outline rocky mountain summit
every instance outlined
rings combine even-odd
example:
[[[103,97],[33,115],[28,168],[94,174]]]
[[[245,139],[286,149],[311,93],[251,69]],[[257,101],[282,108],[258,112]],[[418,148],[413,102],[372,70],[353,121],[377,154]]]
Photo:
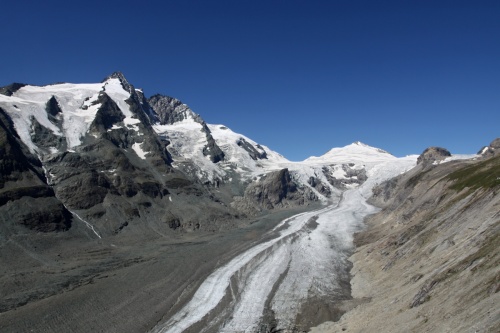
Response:
[[[500,138],[497,138],[491,142],[489,146],[484,147],[477,153],[487,158],[488,157],[494,156],[498,156],[500,153]]]
[[[417,164],[421,164],[425,167],[434,164],[438,163],[446,158],[451,156],[451,154],[447,149],[439,147],[429,147],[419,156],[417,160]]]

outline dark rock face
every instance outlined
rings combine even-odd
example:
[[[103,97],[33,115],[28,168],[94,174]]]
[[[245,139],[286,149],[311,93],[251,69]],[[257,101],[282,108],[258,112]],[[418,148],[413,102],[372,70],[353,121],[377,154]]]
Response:
[[[329,197],[331,196],[331,192],[330,188],[324,185],[318,178],[314,177],[310,177],[308,181],[308,184],[315,189],[320,193],[327,197]]]
[[[349,185],[360,185],[367,180],[366,170],[363,168],[360,169],[356,168],[354,164],[351,163],[347,164],[342,164],[341,167],[344,172],[345,176],[344,178],[337,178],[332,175],[332,171],[337,165],[332,165],[323,167],[323,173],[327,179],[330,184],[335,187],[343,190],[347,189]]]
[[[256,202],[263,207],[267,209],[271,209],[278,206],[283,203],[284,199],[294,200],[299,198],[296,185],[292,180],[288,169],[285,168],[279,171],[273,172],[266,175],[259,182],[253,183],[249,186],[245,192],[245,196]]]
[[[431,165],[435,162],[441,161],[447,157],[451,156],[451,154],[447,149],[439,147],[430,147],[426,149],[425,149],[423,153],[418,157],[417,161],[417,165],[421,164],[425,167]]]
[[[34,143],[39,147],[47,149],[51,148],[62,149],[66,144],[65,140],[61,137],[56,135],[50,130],[39,123],[36,118],[32,117],[31,119],[32,127],[31,138]]]
[[[244,149],[244,150],[248,152],[249,156],[254,160],[262,159],[266,159],[267,155],[265,151],[260,152],[252,145],[243,138],[240,138],[237,143],[237,145]]]
[[[190,116],[194,117],[195,121],[202,123],[203,121],[199,115],[194,114],[188,106],[184,104],[178,99],[167,96],[156,94],[149,98],[148,101],[149,104],[158,117],[159,123],[163,125],[168,124],[173,124],[182,121]]]
[[[0,87],[0,94],[7,95],[5,96],[10,96],[18,90],[26,85],[27,84],[18,83],[14,83],[3,87]]]
[[[97,99],[96,103],[101,104],[101,106],[97,112],[94,120],[90,127],[90,131],[95,131],[103,134],[107,130],[113,127],[113,125],[118,123],[122,121],[125,117],[119,108],[113,100],[105,93],[101,93]]]
[[[28,196],[24,196],[19,199],[10,201],[0,209],[7,218],[11,219],[24,226],[35,231],[43,232],[66,231],[71,227],[72,215],[63,205],[59,200],[52,196],[34,197]]]
[[[40,163],[23,145],[16,136],[12,124],[4,112],[0,108],[0,214],[2,223],[9,225],[23,225],[33,230],[43,232],[68,230],[71,226],[72,216],[55,196],[53,189],[45,181]]]
[[[149,105],[156,115],[158,122],[163,125],[168,124],[172,124],[191,118],[202,126],[202,131],[206,134],[207,144],[203,149],[202,152],[204,156],[208,156],[213,163],[216,163],[223,160],[225,156],[223,152],[216,143],[207,125],[199,115],[195,113],[186,105],[179,100],[171,97],[170,97],[157,94],[148,99]]]
[[[1,108],[0,110],[0,188],[4,188],[6,181],[15,181],[23,178],[22,173],[32,171],[31,177],[36,176],[40,178],[39,170],[35,170],[35,168],[32,164],[35,160],[32,155],[28,155],[32,158],[31,162],[27,157],[28,151],[25,149],[15,133],[13,124]]]
[[[10,201],[18,200],[24,197],[38,198],[49,197],[54,196],[54,191],[50,187],[43,185],[36,185],[36,182],[32,182],[35,183],[31,186],[21,187],[15,187],[4,190],[0,192],[0,205],[4,205]]]
[[[45,108],[50,120],[54,122],[58,122],[58,121],[57,117],[61,115],[62,111],[58,102],[54,95],[52,96],[46,104],[46,108]]]
[[[205,133],[207,141],[207,145],[203,148],[203,152],[202,150],[204,156],[208,156],[213,163],[216,163],[220,161],[224,160],[225,155],[224,153],[216,143],[209,129],[205,123],[203,123],[203,129]]]

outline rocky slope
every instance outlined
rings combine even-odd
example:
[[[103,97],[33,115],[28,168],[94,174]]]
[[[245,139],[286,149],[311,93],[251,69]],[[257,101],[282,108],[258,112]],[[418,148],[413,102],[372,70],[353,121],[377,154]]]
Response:
[[[500,157],[496,149],[497,140],[480,151],[484,154],[474,159],[447,161],[448,152],[441,148],[428,148],[419,158],[419,164],[411,171],[382,184],[374,189],[372,203],[384,208],[380,212],[367,219],[368,229],[356,235],[357,251],[351,258],[354,266],[351,272],[353,297],[364,303],[344,315],[337,323],[325,323],[310,332],[498,332],[500,325],[500,270],[500,195]]]

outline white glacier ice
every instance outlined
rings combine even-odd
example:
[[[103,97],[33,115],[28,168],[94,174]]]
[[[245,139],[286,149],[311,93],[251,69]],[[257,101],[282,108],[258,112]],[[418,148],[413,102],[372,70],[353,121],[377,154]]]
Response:
[[[416,155],[405,158],[374,159],[369,162],[368,172],[369,178],[364,184],[357,188],[345,191],[340,202],[319,210],[303,213],[283,221],[272,231],[279,234],[271,240],[256,245],[238,256],[212,273],[201,285],[191,300],[177,313],[167,321],[156,326],[151,332],[181,333],[213,311],[229,290],[237,296],[227,306],[231,314],[216,331],[223,332],[255,332],[259,326],[268,299],[278,323],[278,328],[287,328],[292,326],[301,306],[309,297],[335,294],[339,287],[337,273],[346,263],[348,250],[352,248],[353,233],[360,228],[364,217],[375,212],[376,208],[366,203],[374,185],[408,170],[415,165]],[[275,293],[271,294],[274,284],[278,284]],[[315,220],[316,225],[311,227],[311,219]],[[219,326],[219,321],[215,320],[211,322]]]

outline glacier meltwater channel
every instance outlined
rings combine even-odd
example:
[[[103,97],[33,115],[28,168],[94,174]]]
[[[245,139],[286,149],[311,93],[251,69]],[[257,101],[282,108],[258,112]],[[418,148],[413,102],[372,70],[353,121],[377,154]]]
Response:
[[[303,304],[310,298],[331,299],[341,290],[338,273],[345,271],[349,254],[353,247],[353,233],[361,227],[364,217],[378,210],[365,201],[375,184],[404,172],[414,165],[414,159],[403,159],[396,161],[374,165],[368,170],[369,178],[361,187],[345,191],[337,204],[318,210],[296,215],[281,222],[273,231],[279,236],[256,245],[217,269],[202,283],[192,298],[184,307],[165,322],[159,324],[151,331],[157,333],[181,333],[196,325],[198,332],[256,332],[261,329],[264,311],[270,311],[274,317],[277,329],[288,329],[294,326],[295,320]]]

